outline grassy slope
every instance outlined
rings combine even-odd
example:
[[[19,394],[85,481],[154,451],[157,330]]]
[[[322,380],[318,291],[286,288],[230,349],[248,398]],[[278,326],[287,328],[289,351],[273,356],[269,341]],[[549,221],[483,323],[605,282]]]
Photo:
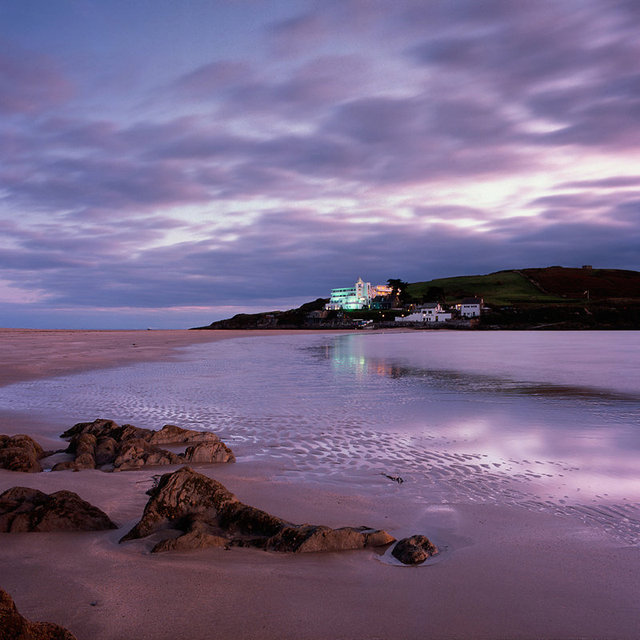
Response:
[[[430,287],[439,287],[445,290],[446,303],[451,304],[458,302],[464,297],[477,296],[484,298],[485,304],[498,306],[509,305],[516,303],[533,302],[545,303],[564,302],[564,299],[556,295],[546,293],[537,287],[521,274],[515,271],[502,271],[486,275],[467,276],[444,278],[423,282],[412,283],[408,289],[409,294],[420,299]]]
[[[613,300],[636,300],[640,298],[640,273],[635,271],[612,269],[585,269],[554,267],[543,268],[525,269],[521,272],[536,283],[544,291],[567,298],[585,300],[585,291],[589,291],[590,300],[604,299]]]
[[[640,272],[635,271],[611,269],[590,269],[553,267],[494,272],[487,275],[467,276],[444,278],[423,282],[414,283],[409,286],[409,294],[419,299],[428,291],[429,287],[439,287],[445,290],[446,302],[451,305],[464,297],[475,296],[483,297],[488,306],[524,305],[585,304],[587,289],[591,302],[597,301],[613,303],[626,301],[634,303],[640,302]]]

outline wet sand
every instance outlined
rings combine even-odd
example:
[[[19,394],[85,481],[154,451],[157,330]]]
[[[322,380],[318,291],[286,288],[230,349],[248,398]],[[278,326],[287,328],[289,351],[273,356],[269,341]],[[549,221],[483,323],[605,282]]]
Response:
[[[243,501],[293,521],[320,523],[334,526],[367,524],[399,536],[424,532],[444,549],[433,565],[414,568],[391,566],[372,551],[320,554],[286,555],[241,549],[150,555],[148,540],[118,545],[117,540],[139,519],[153,475],[173,468],[111,474],[95,471],[24,474],[0,470],[0,492],[15,485],[35,487],[48,492],[64,488],[75,491],[107,512],[120,529],[102,533],[54,534],[0,534],[0,585],[14,597],[22,614],[34,620],[48,620],[67,626],[80,640],[254,638],[372,638],[614,638],[636,638],[640,620],[637,604],[640,593],[640,548],[625,546],[600,531],[571,520],[504,506],[426,503],[419,507],[403,499],[403,487],[380,476],[365,483],[347,477],[324,482],[286,479],[286,462],[251,462],[239,455],[237,464],[195,468],[222,482]],[[2,383],[173,356],[175,347],[240,335],[236,332],[27,332],[0,331]],[[45,424],[31,420],[26,412],[19,415],[0,415],[0,433],[25,432],[52,445],[63,445],[56,436],[70,426],[53,415]]]
[[[244,336],[256,336],[264,333],[259,331],[233,331],[211,330],[190,331],[186,330],[112,331],[89,330],[85,331],[6,329],[0,328],[0,343],[2,350],[0,376],[0,385],[5,385],[13,382],[66,374],[136,362],[157,360],[171,357],[176,349],[200,343]],[[270,330],[269,334],[282,333]]]

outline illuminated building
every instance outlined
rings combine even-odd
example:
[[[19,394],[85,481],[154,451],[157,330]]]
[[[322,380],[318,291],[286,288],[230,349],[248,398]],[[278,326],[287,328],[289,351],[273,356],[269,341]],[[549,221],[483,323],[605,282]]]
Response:
[[[364,282],[360,277],[352,287],[332,288],[330,302],[325,305],[325,309],[330,310],[351,310],[366,309],[370,308],[372,300],[378,297],[390,295],[392,291],[391,287],[384,285],[379,285],[373,286],[368,282]]]

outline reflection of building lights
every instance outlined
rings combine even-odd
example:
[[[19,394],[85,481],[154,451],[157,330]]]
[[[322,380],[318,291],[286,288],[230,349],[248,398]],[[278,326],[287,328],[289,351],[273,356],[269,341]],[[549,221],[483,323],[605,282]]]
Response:
[[[359,352],[359,343],[350,339],[346,339],[337,343],[333,349],[332,354],[332,359],[333,367],[337,370],[351,371],[358,377],[366,375],[376,375],[382,377],[397,377],[401,370],[396,366],[389,363],[383,359],[371,359],[364,354]],[[352,336],[346,336],[346,338],[352,338]]]

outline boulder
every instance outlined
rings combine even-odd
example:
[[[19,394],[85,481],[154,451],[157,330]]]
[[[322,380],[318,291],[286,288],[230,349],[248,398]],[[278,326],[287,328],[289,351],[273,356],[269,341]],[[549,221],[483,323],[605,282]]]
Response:
[[[237,498],[220,483],[201,474],[196,473],[188,467],[184,467],[175,472],[162,475],[156,487],[149,490],[150,498],[145,507],[141,519],[119,542],[145,537],[161,528],[165,528],[172,524],[188,527],[194,520],[194,516],[202,514],[212,520],[216,518],[218,511],[228,504],[238,502]]]
[[[177,444],[184,444],[208,442],[218,442],[219,438],[216,434],[209,432],[202,432],[194,430],[186,429],[173,425],[164,425],[160,430],[152,432],[149,442],[156,445]]]
[[[65,439],[70,439],[83,433],[90,433],[96,436],[106,436],[113,437],[118,441],[121,437],[123,428],[111,420],[103,419],[97,419],[91,422],[79,422],[59,436]]]
[[[75,636],[62,627],[53,623],[43,622],[32,622],[23,617],[18,611],[10,595],[0,588],[0,640],[76,640]]]
[[[39,460],[46,455],[41,446],[34,440],[26,435],[16,435],[12,436],[4,435],[0,435],[0,468],[4,468],[13,471],[32,472],[40,472],[42,469]]]
[[[336,529],[319,525],[297,525],[241,502],[220,483],[187,467],[183,467],[175,472],[163,475],[156,486],[149,491],[150,499],[145,507],[141,520],[119,542],[141,538],[160,531],[165,531],[165,538],[156,544],[151,552],[198,549],[215,546],[232,546],[253,547],[282,552],[307,552],[348,550],[387,545],[396,540],[386,532],[365,527],[347,527]],[[177,538],[169,532],[172,528],[183,532]]]
[[[333,551],[352,550],[373,546],[384,546],[394,542],[395,538],[383,531],[374,531],[366,527],[345,527],[334,529],[325,526],[311,525],[295,525],[285,527],[277,534],[266,541],[265,548],[276,551],[303,552]]]
[[[204,520],[198,517],[192,519],[188,532],[183,534],[178,537],[165,539],[155,545],[152,552],[175,551],[187,551],[199,549],[214,548],[228,548],[229,541],[225,536],[221,535]]]
[[[115,459],[118,449],[118,444],[116,440],[108,435],[104,437],[100,437],[97,441],[94,453],[95,463],[97,467],[109,464]]]
[[[77,494],[70,491],[62,490],[48,495],[36,489],[21,487],[14,487],[0,494],[0,532],[16,533],[21,532],[84,531],[89,531],[113,529],[117,527],[103,511],[80,498]]]
[[[220,441],[213,441],[211,442],[205,442],[189,446],[186,450],[183,456],[183,460],[194,464],[201,463],[226,463],[235,461],[235,456],[230,448]]]
[[[114,470],[118,471],[133,470],[141,468],[145,466],[154,466],[172,464],[181,464],[184,460],[178,455],[173,453],[159,448],[140,438],[135,439],[133,438],[122,442],[117,449],[117,455],[113,462]]]
[[[185,429],[172,425],[166,425],[158,431],[143,429],[128,424],[121,426],[110,420],[98,419],[91,422],[78,423],[60,436],[71,440],[66,452],[75,455],[74,460],[61,462],[55,465],[52,470],[56,471],[70,469],[75,470],[107,467],[111,470],[119,471],[140,469],[144,467],[173,464],[181,464],[185,462],[202,463],[234,462],[235,457],[232,451],[213,433]],[[183,456],[160,448],[158,444],[178,445],[191,444]]]
[[[396,544],[391,553],[397,559],[404,564],[411,565],[421,564],[430,557],[435,555],[439,552],[437,548],[425,535],[415,535],[410,537],[402,539]]]

